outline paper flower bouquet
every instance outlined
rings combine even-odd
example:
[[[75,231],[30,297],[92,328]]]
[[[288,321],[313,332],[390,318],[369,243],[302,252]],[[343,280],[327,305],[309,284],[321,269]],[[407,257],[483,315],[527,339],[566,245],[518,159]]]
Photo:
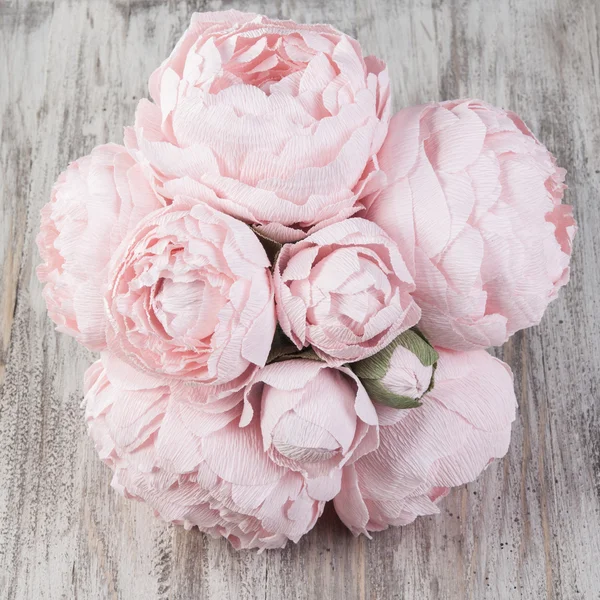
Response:
[[[60,330],[101,355],[85,374],[85,418],[101,459],[114,470],[113,486],[125,496],[147,502],[163,519],[227,538],[237,548],[276,548],[297,540],[313,527],[329,500],[351,532],[367,534],[438,512],[436,503],[452,487],[472,481],[493,459],[506,454],[516,407],[511,370],[484,350],[504,343],[516,331],[534,325],[567,280],[575,223],[570,206],[562,204],[564,171],[517,116],[477,100],[460,100],[405,108],[390,118],[390,85],[385,63],[373,56],[364,57],[358,42],[327,25],[306,25],[230,11],[196,15],[168,59],[150,76],[150,99],[139,102],[133,127],[126,128],[124,145],[101,145],[62,172],[43,211],[38,243],[43,262],[39,269],[49,314]]]

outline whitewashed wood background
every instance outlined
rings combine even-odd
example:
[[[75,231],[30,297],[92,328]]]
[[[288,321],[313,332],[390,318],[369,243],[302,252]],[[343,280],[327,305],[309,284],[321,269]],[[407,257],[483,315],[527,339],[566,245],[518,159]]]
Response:
[[[286,0],[228,2],[165,0],[0,0],[0,188],[1,192],[0,403],[0,598],[7,599],[243,600],[257,598],[275,600],[318,599],[479,600],[514,599],[597,600],[600,596],[600,267],[600,39],[600,1],[592,0]],[[443,514],[373,536],[374,540],[352,538],[330,511],[301,542],[282,551],[236,552],[225,543],[155,521],[147,507],[121,499],[109,488],[110,471],[97,460],[81,419],[82,374],[93,357],[67,337],[56,334],[45,312],[34,270],[39,258],[34,243],[41,208],[56,177],[67,163],[101,143],[122,140],[122,127],[132,121],[136,101],[146,94],[146,77],[170,51],[193,11],[235,7],[308,22],[329,22],[358,38],[367,53],[376,53],[389,63],[397,107],[430,100],[472,96],[518,111],[570,171],[567,200],[574,205],[580,228],[574,251],[572,281],[538,327],[517,335],[500,353],[515,371],[520,410],[508,457],[490,467],[476,483],[456,490],[441,504]]]

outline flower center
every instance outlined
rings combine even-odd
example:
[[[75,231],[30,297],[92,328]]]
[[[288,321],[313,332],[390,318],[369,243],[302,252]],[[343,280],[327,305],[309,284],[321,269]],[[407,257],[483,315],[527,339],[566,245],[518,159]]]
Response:
[[[311,325],[324,324],[334,321],[350,329],[354,335],[362,336],[368,322],[386,306],[392,293],[392,287],[388,277],[370,257],[362,255],[357,249],[345,248],[333,252],[316,265],[315,273],[311,278],[311,283],[309,288],[299,282],[292,282],[290,288],[293,293],[303,298],[307,306],[307,320]]]
[[[232,85],[241,83],[254,86],[269,94],[271,85],[305,69],[308,62],[317,54],[315,50],[309,47],[300,34],[287,31],[283,32],[277,28],[265,28],[251,29],[232,38],[226,35],[220,38],[212,38],[196,53],[203,59],[202,80],[197,83],[202,87],[208,85],[211,93],[217,93]],[[191,65],[189,69],[193,69],[195,65]],[[231,57],[226,56],[232,51]],[[194,64],[198,58],[193,58]],[[231,51],[232,41],[234,47]]]

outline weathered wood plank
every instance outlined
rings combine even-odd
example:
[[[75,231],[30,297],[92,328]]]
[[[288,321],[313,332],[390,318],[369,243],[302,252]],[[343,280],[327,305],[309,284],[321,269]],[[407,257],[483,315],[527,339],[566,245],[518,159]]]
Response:
[[[599,262],[600,192],[600,5],[594,0],[335,0],[244,1],[124,0],[5,0],[0,5],[0,115],[2,126],[0,154],[0,265],[3,285],[0,300],[0,380],[4,378],[0,403],[0,596],[11,600],[72,598],[143,599],[330,599],[344,598],[419,599],[600,599],[596,559],[600,552],[600,375]],[[329,22],[357,36],[366,50],[387,59],[393,80],[396,106],[461,96],[475,96],[517,110],[570,170],[568,200],[574,204],[581,227],[574,254],[572,281],[538,327],[518,335],[498,353],[513,366],[521,408],[508,457],[490,467],[476,483],[454,491],[442,504],[442,515],[375,535],[373,541],[353,538],[329,511],[313,531],[296,546],[261,554],[233,551],[226,543],[159,523],[146,507],[120,499],[109,488],[110,475],[86,438],[80,407],[83,372],[93,357],[64,336],[56,334],[46,316],[34,270],[39,260],[34,244],[40,210],[60,169],[98,143],[121,140],[123,126],[131,122],[137,100],[146,93],[146,77],[170,50],[193,11],[233,7],[311,22]]]

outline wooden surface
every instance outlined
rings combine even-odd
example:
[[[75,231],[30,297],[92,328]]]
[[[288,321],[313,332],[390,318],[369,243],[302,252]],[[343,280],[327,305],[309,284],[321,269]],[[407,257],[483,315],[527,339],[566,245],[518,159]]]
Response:
[[[0,187],[2,200],[0,226],[0,378],[3,382],[0,410],[0,597],[4,599],[219,599],[403,599],[532,599],[597,600],[600,596],[599,563],[600,549],[600,213],[600,2],[594,0],[287,0],[220,2],[164,0],[0,0]],[[397,107],[429,100],[474,96],[518,111],[570,171],[568,198],[581,225],[575,246],[571,284],[551,306],[539,327],[517,335],[500,353],[515,371],[520,410],[508,457],[490,467],[476,483],[456,490],[441,504],[442,515],[375,535],[373,541],[352,538],[329,509],[314,531],[283,551],[235,552],[228,544],[155,521],[147,507],[121,499],[109,488],[110,471],[98,461],[85,431],[80,407],[83,371],[93,358],[67,337],[56,334],[46,315],[33,267],[40,261],[34,243],[41,208],[59,171],[75,158],[108,141],[121,142],[123,126],[131,122],[137,100],[146,94],[147,75],[168,53],[194,11],[233,6],[302,21],[328,21],[358,38],[367,53],[376,53],[389,63]]]

